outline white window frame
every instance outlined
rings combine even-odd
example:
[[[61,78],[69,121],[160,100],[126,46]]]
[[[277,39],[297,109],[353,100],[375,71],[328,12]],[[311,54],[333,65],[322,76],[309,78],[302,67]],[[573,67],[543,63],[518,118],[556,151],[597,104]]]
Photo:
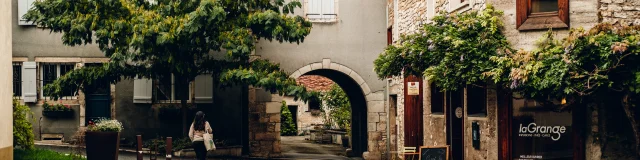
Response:
[[[321,18],[313,19],[309,18],[310,6],[311,6],[309,3],[310,0],[305,0],[304,3],[304,12],[305,18],[311,22],[323,23],[337,22],[338,18],[338,10],[339,12],[338,5],[338,0],[319,0],[322,1],[334,1],[334,7],[333,14],[327,14],[323,13],[322,4],[321,6],[320,13],[319,13],[321,16],[326,15],[334,15],[334,17],[332,18]]]
[[[471,9],[470,4],[469,6],[471,0],[465,0],[462,2],[463,0],[449,0],[449,3],[447,11],[450,13],[455,12],[461,12],[459,13],[465,12]]]
[[[436,5],[435,1],[437,0],[426,0],[427,9],[426,12],[427,22],[432,22],[432,18],[437,14],[435,10],[436,8],[435,4]]]
[[[158,97],[152,97],[152,101],[154,100],[158,103],[180,103],[180,99],[176,99],[175,88],[175,77],[172,73],[171,75],[171,98],[168,100],[159,100],[155,99]],[[192,80],[187,86],[189,90],[188,92],[188,96],[187,103],[191,103],[191,100],[194,92],[193,91],[191,86],[195,83]],[[155,82],[156,84],[155,78],[154,81],[152,83],[152,87],[156,88],[155,87],[156,85]],[[153,93],[153,88],[152,91]]]
[[[60,72],[60,66],[63,65],[71,65],[75,68],[72,69],[75,70],[76,68],[77,63],[61,62],[40,62],[38,66],[39,74],[40,95],[39,97],[42,99],[51,99],[51,97],[45,96],[44,95],[44,65],[47,65],[52,64],[56,66],[56,80],[61,77]],[[63,99],[78,99],[77,94],[77,92],[75,96],[63,96],[59,98]]]

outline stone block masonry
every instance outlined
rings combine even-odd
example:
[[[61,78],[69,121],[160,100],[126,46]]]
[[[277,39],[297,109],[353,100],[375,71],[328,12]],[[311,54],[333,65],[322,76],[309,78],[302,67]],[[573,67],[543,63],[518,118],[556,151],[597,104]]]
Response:
[[[249,99],[249,140],[250,156],[255,157],[264,157],[269,158],[280,157],[282,156],[280,146],[280,109],[278,104],[281,103],[282,98],[261,98],[257,96],[270,95],[268,94],[255,94],[258,92],[266,92],[261,89],[249,87],[248,97]],[[270,101],[257,101],[260,99],[273,99]],[[279,107],[276,109],[273,107]]]
[[[599,14],[601,21],[614,24],[629,25],[640,25],[640,1],[636,0],[599,0],[600,4],[599,5]]]

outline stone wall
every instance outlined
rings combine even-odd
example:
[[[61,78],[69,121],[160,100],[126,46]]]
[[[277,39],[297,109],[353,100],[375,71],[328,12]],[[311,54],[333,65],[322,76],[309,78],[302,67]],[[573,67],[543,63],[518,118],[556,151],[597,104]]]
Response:
[[[605,22],[614,24],[618,23],[624,25],[640,25],[640,1],[636,0],[599,0],[600,4],[599,5],[599,14],[602,22]]]
[[[312,127],[319,125],[323,125],[324,123],[323,118],[321,114],[327,114],[325,113],[321,113],[318,115],[313,115],[311,111],[310,113],[308,110],[308,104],[302,101],[294,101],[292,97],[285,97],[286,104],[290,106],[293,105],[297,106],[297,113],[295,113],[297,116],[297,121],[296,123],[298,134],[304,133],[306,134],[310,132],[308,131],[314,128]]]
[[[280,157],[282,156],[280,142],[280,110],[282,103],[282,97],[270,94],[259,88],[249,87],[248,95],[249,101],[249,148],[250,156],[255,157],[262,157],[267,158]]]
[[[380,91],[378,92],[374,92],[366,95],[367,107],[367,119],[368,151],[362,154],[364,159],[381,159],[383,154],[386,152],[386,143],[388,139],[386,135],[387,119],[387,114],[388,108],[384,99],[384,92]]]

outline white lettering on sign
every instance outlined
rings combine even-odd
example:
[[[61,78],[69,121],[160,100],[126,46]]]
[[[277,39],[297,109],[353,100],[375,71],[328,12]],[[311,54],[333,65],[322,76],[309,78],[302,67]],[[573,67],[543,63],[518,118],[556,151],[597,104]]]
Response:
[[[419,82],[408,82],[407,87],[407,95],[419,95]]]
[[[564,126],[539,126],[538,127],[536,123],[530,123],[529,125],[525,126],[524,127],[521,123],[519,129],[519,136],[522,137],[550,137],[553,141],[557,141],[561,138],[561,134],[566,132],[566,127]],[[553,134],[555,135],[550,135]]]

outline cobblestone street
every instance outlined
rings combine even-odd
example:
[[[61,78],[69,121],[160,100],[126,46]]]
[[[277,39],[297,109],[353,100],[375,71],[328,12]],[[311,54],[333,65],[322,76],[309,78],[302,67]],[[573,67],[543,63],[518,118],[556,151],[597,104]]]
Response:
[[[311,141],[305,140],[305,136],[282,136],[281,139],[281,145],[284,158],[289,159],[323,159],[330,160],[351,159],[345,156],[345,150],[342,146],[335,144],[324,144],[312,143]]]

